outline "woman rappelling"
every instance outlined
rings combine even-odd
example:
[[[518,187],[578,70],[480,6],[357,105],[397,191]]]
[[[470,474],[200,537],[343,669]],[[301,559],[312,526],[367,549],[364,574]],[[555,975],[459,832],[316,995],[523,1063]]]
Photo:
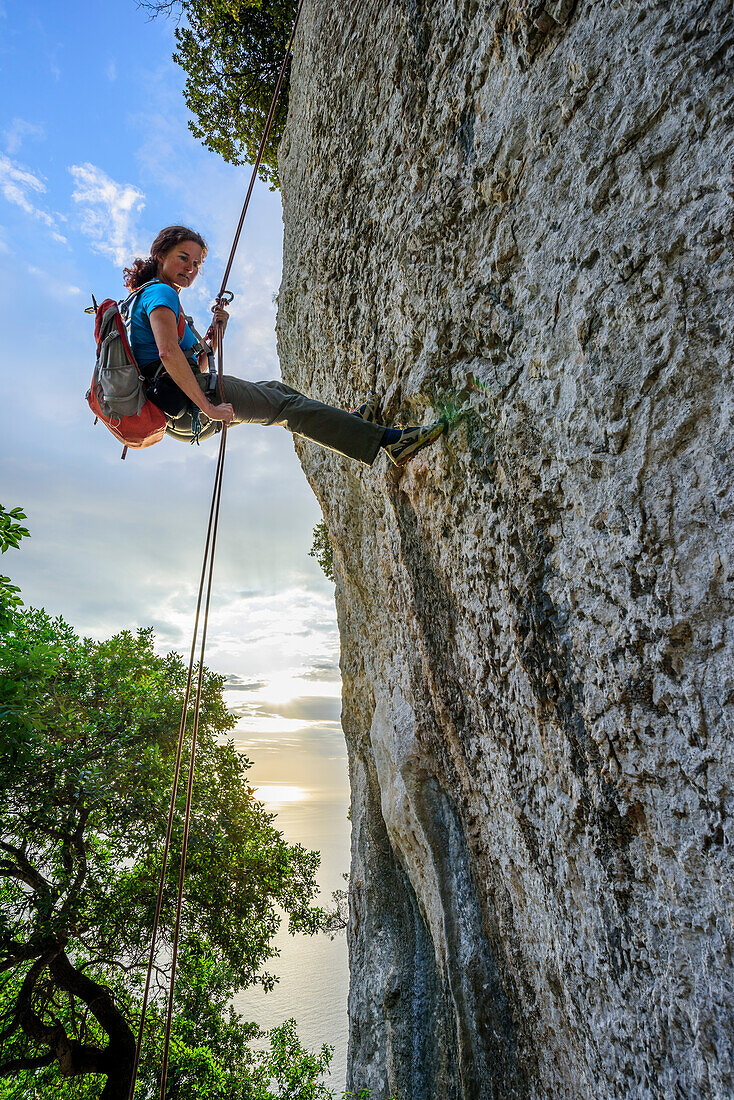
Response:
[[[146,397],[163,412],[167,420],[167,433],[183,440],[202,439],[220,430],[221,424],[250,423],[281,426],[337,452],[370,465],[383,447],[393,463],[400,466],[437,438],[446,426],[442,418],[425,427],[390,428],[377,423],[378,401],[373,394],[357,412],[349,412],[321,403],[278,381],[252,382],[224,374],[223,401],[213,391],[206,349],[182,316],[179,293],[194,283],[207,252],[207,244],[197,232],[181,225],[164,228],[153,241],[149,259],[137,259],[123,271],[130,292],[148,283],[131,303],[129,333],[131,348],[143,377]],[[228,312],[218,304],[207,338],[215,351],[227,324]]]

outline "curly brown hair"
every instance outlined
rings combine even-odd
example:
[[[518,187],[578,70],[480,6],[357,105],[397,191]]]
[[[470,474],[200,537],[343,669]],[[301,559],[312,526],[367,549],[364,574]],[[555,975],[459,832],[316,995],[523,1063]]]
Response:
[[[185,241],[192,241],[200,245],[205,257],[208,250],[208,246],[202,236],[195,231],[187,227],[179,225],[165,227],[156,237],[152,244],[150,257],[146,259],[137,258],[133,261],[131,266],[123,269],[124,283],[130,290],[134,290],[148,281],[156,277],[158,270],[158,262],[173,248]]]

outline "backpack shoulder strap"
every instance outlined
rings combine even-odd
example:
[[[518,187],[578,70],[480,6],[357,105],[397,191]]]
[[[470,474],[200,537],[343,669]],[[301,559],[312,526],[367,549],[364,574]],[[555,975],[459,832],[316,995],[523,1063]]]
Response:
[[[179,315],[177,325],[177,333],[179,342],[183,337],[187,322],[198,342],[192,350],[196,352],[203,351],[211,355],[211,350],[204,342],[194,326],[193,319],[185,315],[179,301]],[[162,282],[157,277],[134,289],[127,298],[118,303],[120,312],[127,323],[129,311],[133,303],[140,293],[150,286]]]
[[[212,354],[212,348],[202,337],[196,328],[192,317],[186,315],[185,320],[191,330],[196,338],[197,342],[191,350],[191,351],[196,353],[205,352],[208,356]]]
[[[139,296],[139,294],[150,286],[162,281],[157,277],[142,284],[131,292],[126,299],[121,300],[118,304],[121,313],[126,313],[135,299]]]
[[[128,297],[118,303],[119,309],[127,327],[129,327],[129,313],[132,305],[135,300],[144,290],[150,286],[161,282],[159,278],[154,278],[134,289]],[[179,301],[179,314],[177,324],[177,334],[179,342],[182,339],[188,319],[184,314]]]

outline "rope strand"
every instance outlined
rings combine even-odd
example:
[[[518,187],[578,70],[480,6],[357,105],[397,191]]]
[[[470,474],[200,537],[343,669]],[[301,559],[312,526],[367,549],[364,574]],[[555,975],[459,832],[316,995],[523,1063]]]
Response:
[[[185,809],[180,869],[171,964],[171,971],[161,1076],[160,1098],[164,1100],[167,1080],[175,980],[179,943],[182,906],[195,769],[195,758],[198,735],[205,655],[216,543],[220,506],[227,433],[226,423],[222,430],[219,455],[213,497],[216,501],[208,572],[206,602],[204,612],[192,735]]]
[[[222,281],[219,293],[219,299],[224,293],[231,270],[255,181],[260,165],[269,134],[281,89],[288,60],[291,55],[294,40],[304,0],[299,0],[291,34],[280,71],[275,91],[271,101],[270,107],[257,155],[246,196],[235,233],[231,250]]]
[[[133,1100],[142,1047],[143,1033],[149,998],[151,979],[155,956],[166,874],[175,810],[175,802],[178,789],[188,706],[190,700],[200,615],[205,582],[209,560],[215,505],[215,499],[213,494],[211,505],[197,599],[192,641],[178,737],[177,750],[161,867],[146,981],[142,1005],[134,1065],[129,1094],[129,1100]],[[218,479],[222,455],[220,446],[215,483]]]
[[[202,599],[206,577],[206,595],[194,712],[185,809],[168,1001],[160,1085],[160,1100],[164,1100],[168,1074],[175,980],[178,954],[185,873],[194,779],[196,746],[198,734],[205,651],[220,507],[227,434],[227,426],[225,422],[222,428],[219,453],[215,473],[196,609],[191,649],[179,733],[176,758],[148,965],[133,1069],[128,1100],[134,1100],[159,929],[166,875],[180,775],[187,714],[190,697]],[[290,37],[270,106],[268,115],[217,299],[219,305],[225,292],[255,182],[274,117],[304,0],[299,0]],[[217,372],[220,401],[224,403],[223,370],[223,327],[218,323]]]

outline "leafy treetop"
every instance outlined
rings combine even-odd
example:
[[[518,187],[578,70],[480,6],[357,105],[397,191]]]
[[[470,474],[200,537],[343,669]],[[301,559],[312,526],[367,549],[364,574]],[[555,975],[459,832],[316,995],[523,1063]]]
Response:
[[[177,48],[173,58],[187,73],[185,101],[196,120],[189,123],[192,133],[210,149],[232,164],[254,163],[280,69],[292,28],[296,7],[295,0],[141,0],[141,6],[156,14],[177,12],[184,19],[175,32]],[[285,126],[288,103],[287,73],[258,174],[275,189],[278,185],[277,150]]]

